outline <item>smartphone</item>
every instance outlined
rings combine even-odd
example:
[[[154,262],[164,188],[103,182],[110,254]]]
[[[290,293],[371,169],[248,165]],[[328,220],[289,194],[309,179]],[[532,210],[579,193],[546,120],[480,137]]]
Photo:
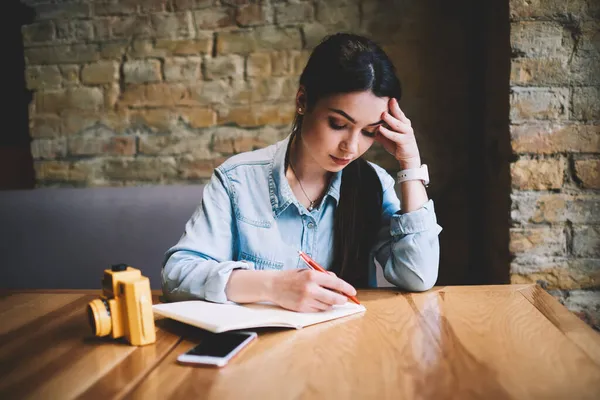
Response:
[[[219,367],[223,367],[237,354],[257,338],[257,332],[236,331],[238,332],[225,332],[217,334],[212,334],[204,336],[199,344],[188,351],[178,356],[177,360],[182,363],[209,365]]]

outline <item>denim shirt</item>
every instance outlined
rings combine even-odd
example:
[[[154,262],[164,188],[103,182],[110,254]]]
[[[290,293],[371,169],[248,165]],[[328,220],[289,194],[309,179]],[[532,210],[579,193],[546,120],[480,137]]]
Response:
[[[162,273],[162,288],[167,301],[199,299],[222,303],[228,301],[224,290],[233,269],[282,270],[306,268],[297,251],[304,251],[327,270],[332,266],[334,213],[339,200],[342,171],[335,173],[319,207],[309,211],[294,196],[285,175],[285,159],[289,137],[263,149],[235,155],[215,169],[210,181],[205,187],[200,205],[186,224],[184,233],[178,242],[166,252]],[[439,243],[438,236],[442,229],[437,223],[432,200],[428,200],[420,209],[406,213],[400,213],[400,201],[394,189],[395,180],[382,168],[372,163],[380,179],[383,191],[382,224],[369,264],[369,286],[377,287],[375,261],[381,266],[386,280],[407,291],[429,290],[437,280],[439,260]]]

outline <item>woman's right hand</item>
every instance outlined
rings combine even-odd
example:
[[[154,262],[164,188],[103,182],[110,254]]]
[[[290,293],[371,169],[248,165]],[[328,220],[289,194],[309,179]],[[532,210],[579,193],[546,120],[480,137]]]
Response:
[[[356,295],[356,289],[349,284],[336,276],[331,272],[326,274],[321,272],[308,269],[302,269],[298,270],[291,270],[279,272],[273,276],[273,282],[270,295],[270,300],[282,307],[291,310],[301,312],[316,312],[330,309],[332,305],[341,305],[348,301],[347,297],[342,294],[336,293],[336,291],[352,296]]]

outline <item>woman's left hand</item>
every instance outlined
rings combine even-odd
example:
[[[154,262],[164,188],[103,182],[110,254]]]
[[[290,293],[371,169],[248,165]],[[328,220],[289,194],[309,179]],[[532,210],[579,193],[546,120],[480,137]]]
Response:
[[[399,161],[401,169],[416,168],[421,167],[421,161],[419,151],[411,124],[411,122],[405,115],[400,108],[397,100],[393,97],[389,102],[389,111],[382,113],[382,120],[389,126],[379,125],[375,139],[383,145],[385,149]]]

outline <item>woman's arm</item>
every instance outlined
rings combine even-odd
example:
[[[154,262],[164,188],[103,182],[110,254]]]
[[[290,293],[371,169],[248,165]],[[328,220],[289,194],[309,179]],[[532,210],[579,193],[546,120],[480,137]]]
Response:
[[[382,226],[379,233],[377,242],[374,247],[374,257],[383,269],[384,277],[391,283],[403,289],[410,291],[424,291],[430,289],[437,281],[439,262],[439,243],[438,236],[442,229],[437,223],[434,207],[433,200],[428,200],[418,209],[406,212],[400,210],[400,202],[394,190],[394,179],[387,174],[387,178],[381,179],[384,187],[382,213]],[[413,182],[423,186],[421,182]]]
[[[222,303],[228,300],[225,292],[225,288],[232,271],[240,269],[253,270],[254,266],[251,262],[239,261],[233,261],[233,249],[236,232],[230,197],[227,190],[226,178],[216,169],[210,181],[205,188],[200,206],[186,224],[184,233],[177,244],[167,251],[162,272],[162,286],[165,297],[171,301],[189,300],[199,298]]]

